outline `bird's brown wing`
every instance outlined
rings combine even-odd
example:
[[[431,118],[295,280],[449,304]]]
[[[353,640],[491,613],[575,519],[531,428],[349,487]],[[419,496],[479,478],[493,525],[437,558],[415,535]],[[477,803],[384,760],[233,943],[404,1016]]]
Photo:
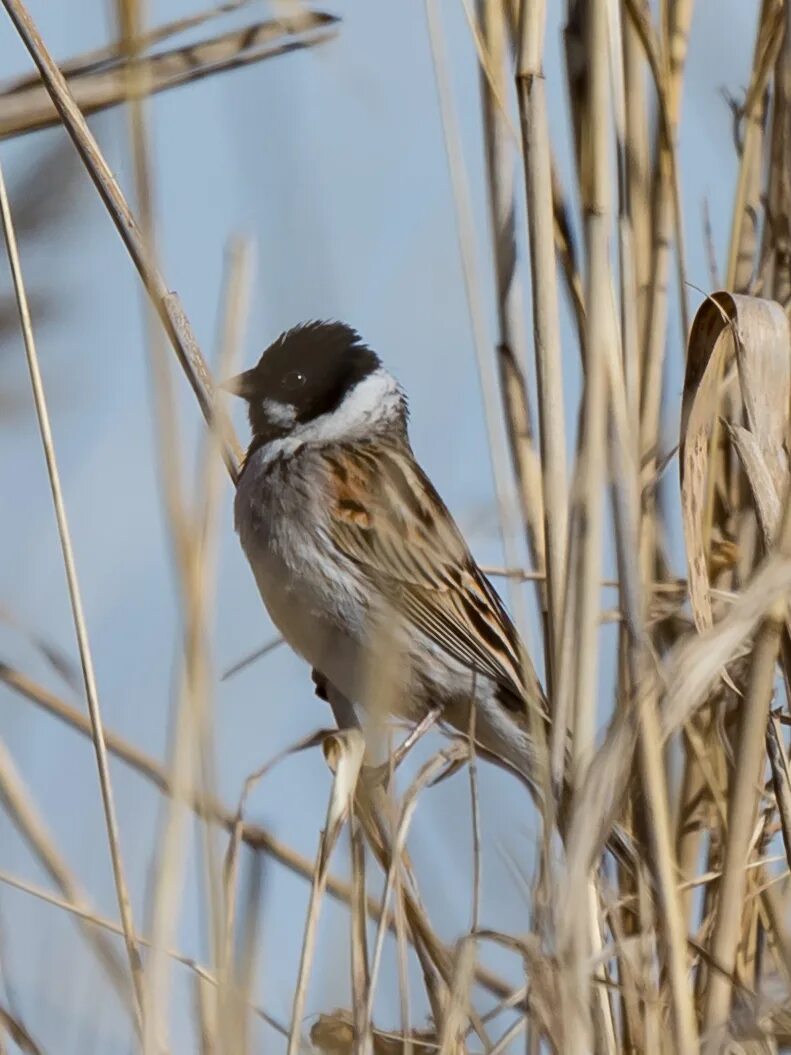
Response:
[[[516,630],[494,589],[478,568],[448,510],[406,445],[376,443],[336,445],[324,454],[328,474],[330,502],[327,510],[331,542],[348,558],[353,561],[420,631],[461,664],[492,678],[512,696],[517,707],[528,701],[546,712],[544,696],[534,670]]]

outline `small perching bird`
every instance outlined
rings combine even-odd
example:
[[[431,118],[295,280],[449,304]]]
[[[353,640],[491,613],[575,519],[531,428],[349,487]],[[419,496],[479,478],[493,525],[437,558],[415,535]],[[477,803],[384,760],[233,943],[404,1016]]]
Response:
[[[530,660],[499,597],[477,565],[450,513],[415,459],[409,441],[407,399],[399,384],[354,329],[338,322],[310,322],[283,333],[264,353],[257,365],[222,386],[247,401],[252,436],[235,497],[235,525],[269,614],[286,641],[336,690],[355,705],[372,706],[376,696],[398,715],[417,722],[439,707],[442,720],[465,734],[472,728],[480,749],[517,771],[535,789],[537,774],[527,709],[533,706],[547,720],[546,700]]]

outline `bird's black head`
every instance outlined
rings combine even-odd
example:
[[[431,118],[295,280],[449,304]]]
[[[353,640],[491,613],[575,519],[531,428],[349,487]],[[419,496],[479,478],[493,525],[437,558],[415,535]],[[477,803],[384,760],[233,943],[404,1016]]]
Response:
[[[254,441],[259,445],[284,435],[338,409],[352,390],[381,367],[379,357],[365,345],[357,332],[343,323],[315,321],[299,325],[284,333],[265,350],[256,366],[225,383],[222,387],[246,400]]]

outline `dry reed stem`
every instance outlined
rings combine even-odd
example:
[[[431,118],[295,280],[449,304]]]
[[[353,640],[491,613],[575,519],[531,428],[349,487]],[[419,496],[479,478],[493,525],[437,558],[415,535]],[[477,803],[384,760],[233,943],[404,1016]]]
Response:
[[[482,872],[481,833],[478,773],[475,732],[476,720],[476,710],[473,706],[470,710],[469,727],[467,741],[468,756],[467,756],[470,796],[470,811],[472,835],[472,871],[473,875],[470,931],[473,933],[479,929],[482,888]]]
[[[447,766],[455,761],[460,761],[467,756],[467,748],[461,741],[457,741],[431,758],[421,767],[418,774],[401,799],[382,896],[383,913],[376,935],[370,974],[370,980],[366,1022],[370,1025],[377,981],[384,945],[385,929],[384,920],[390,895],[396,884],[409,829],[418,801],[418,796],[430,783],[434,781]]]
[[[478,276],[475,262],[477,258],[469,187],[448,73],[443,34],[435,0],[426,0],[425,9],[441,115],[445,147],[453,193],[464,282],[483,398],[486,427],[506,562],[513,565],[519,563],[515,546],[517,532],[510,499],[510,488],[507,477],[507,458],[499,426],[497,388],[486,330]],[[524,606],[518,594],[512,594],[511,598],[521,630],[525,630]]]
[[[765,743],[768,715],[774,685],[776,660],[786,615],[785,600],[776,603],[766,615],[757,636],[753,652],[748,693],[740,711],[738,735],[738,764],[734,771],[729,796],[728,820],[722,880],[720,884],[715,923],[710,945],[711,956],[724,970],[712,972],[707,984],[703,1024],[712,1052],[719,1046],[722,1030],[729,1016],[731,994],[730,975],[735,966],[737,945],[741,934],[742,906],[745,888],[745,865],[748,859],[750,837],[755,824],[765,761]],[[791,515],[787,514],[781,547],[787,554],[791,549]]]
[[[456,952],[451,989],[442,1024],[441,1042],[439,1051],[440,1055],[463,1055],[466,1049],[462,1039],[471,1010],[469,998],[476,956],[476,947],[474,938],[463,938],[458,943]]]
[[[598,616],[602,553],[602,529],[607,399],[606,369],[608,345],[613,335],[611,315],[611,276],[609,258],[608,152],[609,106],[607,47],[607,17],[605,0],[593,0],[586,10],[587,109],[585,113],[584,140],[579,147],[580,177],[587,244],[585,370],[580,447],[575,473],[567,567],[569,583],[575,583],[576,594],[567,591],[562,656],[571,655],[570,643],[573,634],[573,657],[569,667],[562,666],[559,682],[559,699],[566,695],[565,708],[573,729],[570,779],[575,801],[593,753],[599,621]],[[575,898],[578,909],[573,918],[558,920],[560,956],[565,968],[561,975],[562,1008],[565,1027],[564,1042],[569,1055],[582,1055],[592,1043],[588,961],[596,921],[591,912],[591,879],[585,874],[578,886],[570,887],[567,872],[565,897]],[[554,729],[554,746],[559,742],[563,730]]]
[[[531,558],[536,568],[545,566],[545,543],[541,471],[534,439],[535,432],[525,382],[526,355],[521,284],[519,280],[516,233],[513,144],[516,138],[507,108],[509,77],[509,51],[506,21],[499,0],[478,0],[478,14],[482,28],[479,61],[481,67],[480,86],[483,115],[488,195],[498,322],[497,352],[503,413]],[[461,151],[456,153],[456,163],[461,164]],[[472,245],[468,244],[466,252],[474,252]],[[539,590],[544,610],[543,590]],[[459,193],[455,200],[459,209]]]
[[[774,65],[772,110],[765,208],[767,220],[764,229],[764,248],[765,258],[763,280],[772,297],[785,306],[791,295],[791,270],[788,259],[788,216],[791,211],[791,192],[787,177],[789,153],[789,123],[791,119],[791,16],[788,5],[784,5],[784,17],[782,21],[781,42]]]
[[[355,1031],[354,1055],[370,1055],[373,1043],[368,1012],[368,995],[371,988],[365,913],[366,891],[365,847],[363,828],[357,821],[352,807],[350,815],[351,857],[353,896],[350,914],[350,934],[353,1012]]]
[[[544,77],[542,64],[545,24],[545,2],[522,4],[522,22],[518,57],[517,88],[521,122],[530,251],[534,346],[538,394],[547,586],[549,685],[554,684],[559,662],[559,645],[562,626],[563,585],[565,578],[568,508],[562,356],[555,260],[551,157]]]
[[[744,135],[738,171],[738,180],[734,200],[726,273],[725,288],[734,292],[744,292],[748,289],[754,273],[761,177],[764,124],[764,95],[782,39],[782,18],[771,18],[772,13],[781,13],[776,0],[763,0],[757,23],[755,52],[743,119]]]
[[[141,54],[152,43],[207,21],[216,11],[166,24],[141,36],[136,57],[120,57],[116,48],[107,48],[68,60],[60,65],[82,114],[91,115],[132,100],[129,78],[142,77],[149,82],[149,94],[156,94],[194,82],[209,76],[243,67],[327,42],[336,36],[335,16],[318,12],[307,12],[313,19],[298,15],[260,22],[242,29],[222,33],[187,46],[174,48],[149,56]],[[0,140],[60,125],[60,117],[48,93],[36,77],[26,77],[0,85]]]
[[[200,537],[194,524],[189,522],[183,490],[184,474],[181,457],[181,436],[171,375],[160,328],[148,297],[142,303],[152,379],[152,391],[158,455],[162,476],[161,492],[172,543],[184,612],[184,642],[185,666],[177,695],[178,703],[172,730],[171,777],[174,794],[167,800],[155,863],[151,910],[152,951],[146,969],[146,1020],[144,1024],[143,1049],[149,1055],[170,1047],[168,1033],[171,960],[167,955],[177,924],[186,864],[187,772],[193,763],[193,737],[199,727],[200,698],[206,694],[205,636],[203,629],[208,582],[200,567]],[[155,210],[151,154],[144,103],[151,86],[151,69],[136,62],[145,19],[142,0],[117,0],[122,54],[130,60],[122,71],[129,100],[129,132],[143,252],[156,269]]]
[[[223,282],[219,313],[218,346],[215,364],[220,376],[229,376],[236,372],[236,365],[240,359],[248,316],[253,264],[253,251],[251,241],[235,235],[228,240],[225,256]],[[212,581],[216,582],[216,564],[219,548],[218,542],[220,498],[218,491],[222,483],[217,470],[218,438],[211,429],[203,433],[198,464],[200,468],[195,509],[195,535],[200,549],[195,563],[204,566],[207,556],[212,564],[209,574]],[[229,905],[229,890],[222,891],[219,864],[219,848],[212,828],[205,826],[201,829],[214,950],[214,962],[219,965],[220,975],[224,982],[228,982],[231,962],[235,888]],[[215,798],[216,776],[213,749],[215,741],[213,707],[207,706],[198,715],[198,782],[205,799]],[[225,1006],[226,987],[222,986],[217,994],[221,1008]],[[233,978],[233,1002],[236,1001],[236,986]]]
[[[44,388],[39,366],[12,218],[3,173],[0,166],[0,211],[9,263],[14,286],[37,417],[50,485],[67,582],[88,707],[116,893],[137,1004],[138,1027],[144,1025],[144,1013],[139,954],[135,944],[132,911],[124,871],[119,834],[93,662],[57,462]]]
[[[772,769],[773,788],[779,816],[787,861],[791,868],[791,774],[778,718],[773,715],[770,719],[767,729],[767,749]]]
[[[622,0],[622,20],[625,109],[625,170],[622,174],[625,185],[628,215],[633,234],[635,308],[639,335],[645,333],[650,276],[651,246],[651,212],[649,128],[645,81],[646,77],[644,52],[637,29],[629,16],[627,0]],[[636,361],[630,364],[627,359],[627,388],[629,396],[630,417],[635,438],[639,435],[638,423],[641,382],[641,359],[638,348]],[[624,344],[624,355],[628,347]]]
[[[487,344],[483,307],[475,262],[476,258],[473,215],[469,186],[448,73],[440,15],[436,0],[425,0],[425,9],[446,152],[455,207],[460,252],[484,406],[484,413],[499,516],[504,555],[507,565],[514,566],[520,564],[516,554],[516,526],[512,515],[506,466],[507,462],[497,418],[497,400],[496,383]],[[535,775],[537,787],[549,788],[549,771],[546,744],[545,723],[537,707],[526,701],[528,725],[540,772]],[[516,624],[526,645],[529,641],[524,597],[509,581],[509,595]],[[542,799],[544,810],[549,802],[549,794],[543,794]]]
[[[679,120],[686,48],[693,8],[693,0],[674,0],[666,6],[665,35],[661,48],[661,73],[655,83],[664,119],[658,132],[657,159],[654,177],[653,224],[653,251],[644,343],[641,401],[641,453],[644,458],[654,458],[658,445],[659,414],[662,388],[662,367],[664,363],[668,306],[668,275],[675,219],[677,240],[676,251],[680,258],[684,248],[677,242],[680,229],[676,189],[675,139]],[[685,306],[686,289],[681,290],[682,314]],[[689,332],[686,321],[683,326],[684,333]]]
[[[182,310],[176,294],[170,291],[163,277],[149,257],[138,225],[61,72],[49,53],[24,4],[19,0],[2,0],[17,31],[39,70],[43,81],[107,209],[110,214],[152,300],[181,366],[193,390],[205,420],[211,426],[217,417],[211,376],[188,321]],[[229,422],[221,415],[218,425],[224,438],[222,446],[223,459],[232,478],[236,480],[240,450]]]
[[[301,1039],[301,1027],[310,972],[315,951],[320,906],[326,884],[327,870],[330,857],[353,803],[365,746],[363,736],[357,729],[345,729],[331,735],[325,742],[328,762],[334,769],[334,779],[328,802],[326,824],[320,839],[314,871],[301,951],[299,970],[294,994],[287,1052],[291,1055],[298,1055]]]
[[[650,866],[653,873],[659,905],[666,964],[672,995],[671,1003],[676,1049],[680,1052],[694,1053],[697,1044],[694,1008],[689,992],[684,924],[677,895],[670,816],[656,700],[647,692],[643,697],[639,714],[638,756],[646,815]],[[629,408],[623,356],[618,356],[611,341],[608,353],[610,404],[610,466],[621,601],[624,620],[622,648],[626,658],[627,682],[626,707],[635,686],[644,683],[649,661],[648,644],[644,622],[647,606],[641,587],[637,555],[639,551],[639,474],[629,441]],[[614,66],[616,128],[621,144],[625,133],[625,102],[618,50],[612,47],[610,60]]]
[[[275,757],[261,766],[246,778],[239,800],[223,864],[223,926],[219,944],[217,958],[223,971],[227,972],[232,962],[233,943],[236,909],[236,889],[238,874],[239,853],[245,828],[244,815],[247,802],[255,786],[277,765],[284,759],[294,754],[320,745],[329,734],[331,730],[318,730],[278,753]],[[352,885],[349,905],[355,904],[355,889]],[[308,864],[306,870],[308,879],[312,877],[312,869]]]

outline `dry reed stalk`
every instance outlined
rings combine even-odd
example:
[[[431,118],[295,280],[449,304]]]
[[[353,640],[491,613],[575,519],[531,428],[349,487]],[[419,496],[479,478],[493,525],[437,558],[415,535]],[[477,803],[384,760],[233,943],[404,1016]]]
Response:
[[[473,216],[468,178],[461,148],[461,141],[448,73],[444,39],[436,0],[426,0],[425,9],[446,152],[455,208],[460,255],[484,407],[484,412],[504,551],[507,565],[519,565],[516,546],[517,526],[513,513],[507,469],[508,460],[499,425],[497,385],[486,332],[485,318],[476,263],[477,255],[475,244]],[[512,592],[511,599],[520,629],[526,631],[523,602],[518,593]]]
[[[354,1055],[370,1055],[372,1048],[372,1035],[370,1026],[368,994],[371,992],[365,909],[366,895],[365,844],[363,830],[357,821],[352,807],[350,815],[351,857],[353,896],[350,914],[350,934],[353,1012],[355,1029]]]
[[[376,935],[370,973],[366,1024],[370,1026],[376,987],[384,946],[385,928],[384,919],[390,896],[397,883],[400,870],[403,865],[403,856],[407,836],[418,801],[418,795],[450,765],[467,757],[467,747],[460,740],[449,748],[435,755],[425,763],[401,800],[395,825],[391,851],[382,898],[383,913]]]
[[[139,953],[135,944],[133,918],[123,864],[118,826],[104,736],[101,712],[91,650],[62,490],[44,388],[39,365],[12,218],[3,173],[0,166],[0,214],[17,304],[39,428],[50,484],[58,532],[63,558],[88,707],[116,893],[136,999],[138,1027],[142,1029],[145,1019]]]
[[[462,938],[458,944],[455,959],[452,984],[447,1005],[444,1009],[439,1055],[463,1055],[466,1049],[462,1039],[471,1010],[469,1000],[470,987],[473,979],[476,955],[475,940],[470,938]]]
[[[774,688],[776,659],[786,618],[786,600],[781,600],[768,610],[758,631],[753,651],[748,691],[740,712],[737,738],[738,758],[729,793],[729,804],[723,870],[710,949],[712,958],[722,969],[711,972],[707,984],[703,1024],[712,1052],[721,1042],[722,1031],[729,1017],[731,994],[730,974],[735,968],[737,946],[742,930],[742,907],[745,888],[745,866],[749,856],[749,842],[756,820],[765,761],[765,742],[770,704]],[[791,556],[791,503],[785,515],[778,553]]]
[[[661,46],[661,76],[656,85],[665,122],[661,121],[658,133],[656,165],[654,175],[651,279],[643,340],[644,344],[641,397],[641,454],[644,459],[653,460],[659,447],[659,416],[662,388],[662,371],[665,355],[668,303],[668,277],[675,225],[677,237],[679,233],[675,188],[677,173],[675,161],[675,141],[680,114],[684,67],[688,37],[694,4],[692,0],[669,0],[664,6],[663,35]],[[681,289],[682,314],[685,303],[686,290]],[[675,249],[680,256],[683,247],[678,243]],[[688,331],[688,324],[684,324],[684,333]]]
[[[609,114],[607,15],[605,0],[594,0],[584,8],[585,58],[584,74],[587,79],[587,102],[578,153],[587,250],[586,293],[585,378],[579,448],[573,487],[567,560],[568,582],[576,584],[573,605],[567,591],[561,655],[571,657],[571,664],[561,666],[558,691],[560,708],[564,694],[573,732],[570,780],[573,791],[573,810],[594,750],[595,694],[591,688],[597,684],[600,582],[602,554],[603,489],[605,484],[608,344],[613,338],[609,252],[610,225],[608,156]],[[565,1049],[571,1055],[589,1050],[592,1040],[589,962],[591,938],[597,933],[596,916],[591,912],[594,895],[591,876],[580,877],[581,885],[572,887],[567,872],[563,895],[567,909],[575,899],[577,912],[558,921],[561,958],[566,969],[561,974]],[[552,733],[555,746],[564,733],[556,728]]]
[[[355,729],[345,729],[327,738],[325,750],[328,762],[334,770],[334,779],[328,802],[326,824],[321,836],[314,871],[302,945],[299,970],[293,1001],[287,1055],[296,1055],[300,1049],[302,1023],[308,982],[314,954],[320,906],[326,883],[327,871],[330,857],[353,803],[365,747],[362,735]]]
[[[156,94],[223,72],[237,69],[329,41],[336,35],[335,16],[318,12],[308,12],[261,22],[241,29],[219,34],[196,43],[145,56],[142,52],[157,42],[206,22],[220,12],[216,10],[168,23],[140,36],[135,57],[119,55],[118,48],[104,48],[59,64],[82,113],[91,115],[132,100],[130,79],[142,78],[149,83],[149,94]],[[47,91],[36,77],[25,77],[0,85],[0,139],[26,134],[58,125],[61,119]]]
[[[230,376],[236,372],[236,365],[240,359],[248,313],[250,288],[252,279],[252,244],[237,235],[229,239],[225,255],[224,278],[219,311],[218,346],[215,363],[220,376]],[[230,906],[227,891],[223,897],[219,865],[220,853],[214,829],[204,825],[201,830],[211,937],[214,949],[213,962],[218,965],[223,985],[218,992],[220,1008],[226,1007],[230,983],[233,1004],[238,1004],[236,979],[231,977],[233,924],[235,901]],[[195,534],[199,551],[196,562],[204,566],[208,558],[210,580],[216,583],[220,500],[219,491],[222,481],[217,471],[218,438],[212,430],[205,430],[198,459],[199,475],[195,505]],[[212,706],[207,706],[196,712],[198,771],[195,778],[205,802],[215,798],[217,780],[214,756],[215,732]],[[222,1037],[229,1034],[223,1028]],[[224,1019],[220,1016],[221,1030]]]
[[[745,101],[743,121],[744,130],[733,209],[726,275],[725,288],[734,292],[745,292],[750,288],[755,270],[762,171],[762,152],[765,117],[765,93],[782,40],[782,6],[775,0],[763,0],[757,23],[755,50],[750,81]]]
[[[505,18],[499,0],[478,0],[478,19],[481,25],[480,82],[483,114],[488,195],[498,319],[497,351],[503,412],[532,562],[539,569],[545,566],[545,540],[540,460],[535,446],[532,416],[525,383],[526,356],[521,283],[517,265],[513,134],[507,109],[509,80],[509,36]],[[547,610],[541,589],[542,610]]]
[[[668,795],[663,760],[656,698],[645,693],[639,715],[638,756],[643,796],[639,812],[645,811],[643,830],[647,832],[649,859],[659,904],[664,956],[672,996],[671,1003],[676,1050],[693,1054],[697,1046],[694,1008],[689,993],[684,922],[678,901]],[[609,358],[611,465],[616,543],[624,618],[621,647],[626,659],[626,694],[621,706],[628,706],[635,687],[645,681],[648,661],[648,642],[644,621],[647,603],[642,591],[638,561],[640,524],[639,475],[631,451],[626,355],[616,356],[611,350]],[[623,282],[624,268],[632,269],[631,232],[623,189],[623,176],[626,166],[625,150],[626,122],[625,81],[621,65],[621,49],[614,46],[619,37],[616,24],[611,23],[613,82],[616,87],[614,105],[617,139],[620,146],[620,211],[622,303],[635,303],[636,291]],[[624,347],[637,352],[634,314],[622,317]]]
[[[648,139],[649,126],[646,99],[646,67],[643,49],[638,32],[629,13],[627,0],[622,0],[621,15],[624,78],[625,146],[622,156],[625,161],[625,169],[622,173],[627,204],[626,210],[632,230],[634,271],[634,308],[637,318],[638,335],[645,332],[650,275],[651,247],[650,153]],[[629,346],[624,341],[624,351],[631,423],[634,436],[638,436],[639,406],[641,386],[641,359],[638,347],[634,363],[628,358]],[[621,303],[622,313],[628,310],[627,304]]]
[[[158,457],[162,475],[161,491],[179,579],[184,618],[184,662],[171,731],[171,777],[174,794],[167,801],[155,863],[151,907],[152,950],[146,969],[146,1018],[143,1039],[144,1052],[149,1055],[169,1047],[170,959],[167,954],[177,927],[185,875],[188,772],[194,764],[195,742],[207,691],[207,641],[204,628],[210,571],[201,568],[202,548],[198,526],[189,520],[183,491],[185,478],[181,457],[181,436],[172,379],[160,328],[149,298],[144,296],[142,306],[149,353]],[[151,155],[144,102],[151,89],[151,69],[137,62],[145,18],[141,0],[118,0],[117,9],[122,54],[129,60],[122,73],[129,102],[129,132],[143,252],[156,269],[155,210]]]
[[[469,186],[447,68],[443,34],[436,0],[425,0],[426,17],[442,123],[443,134],[455,208],[459,246],[483,400],[489,450],[498,509],[504,556],[507,565],[517,566],[516,525],[511,511],[510,488],[507,476],[507,460],[497,418],[497,387],[488,350],[483,307],[477,273],[473,215]],[[536,785],[546,790],[542,797],[541,807],[545,834],[549,832],[545,812],[550,803],[549,788],[549,760],[547,756],[545,722],[538,709],[526,701],[529,733],[536,750],[537,768]],[[509,595],[516,625],[529,649],[529,638],[524,598],[509,580]]]
[[[210,373],[188,320],[182,309],[177,295],[169,290],[164,278],[148,255],[140,229],[62,74],[42,40],[24,4],[19,0],[2,0],[19,35],[34,61],[64,125],[72,139],[147,289],[181,366],[193,390],[204,418],[211,427],[219,416],[213,398],[214,389]],[[222,455],[229,473],[235,482],[241,449],[225,416],[220,415],[217,425],[223,438]]]
[[[548,682],[553,685],[557,675],[562,620],[568,517],[565,420],[563,397],[563,377],[556,275],[552,189],[552,171],[544,76],[542,64],[546,12],[543,0],[523,6],[518,54],[517,89],[521,122],[530,251],[534,341],[541,443],[541,464],[546,558],[548,635]],[[562,727],[567,723],[563,715],[555,715],[556,720]]]
[[[791,212],[791,193],[786,176],[791,152],[789,141],[789,127],[791,120],[791,19],[788,7],[784,4],[784,18],[779,32],[780,44],[774,66],[771,129],[766,197],[766,222],[764,232],[764,247],[763,280],[766,288],[774,299],[785,306],[791,297],[791,267],[788,260],[789,244],[791,240],[788,217]]]

